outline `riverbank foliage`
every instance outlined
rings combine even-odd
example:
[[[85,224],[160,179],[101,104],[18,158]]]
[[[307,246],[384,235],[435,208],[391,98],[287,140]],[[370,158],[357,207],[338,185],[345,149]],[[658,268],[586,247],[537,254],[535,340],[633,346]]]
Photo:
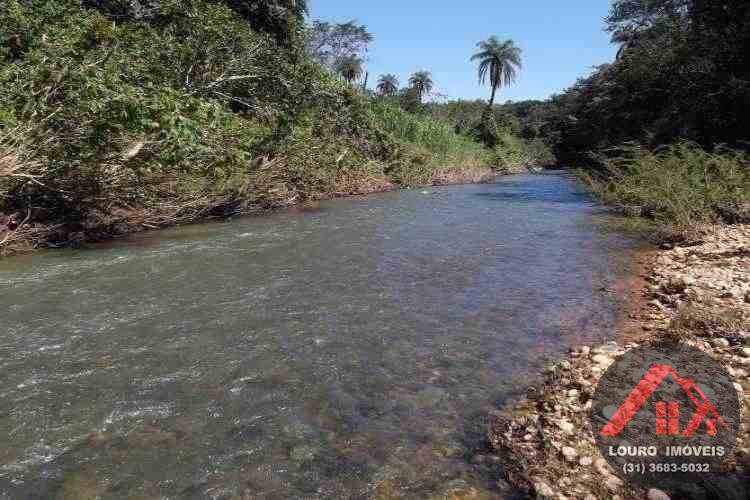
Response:
[[[387,106],[357,86],[349,84],[310,55],[303,2],[282,0],[243,1],[229,0],[7,0],[0,9],[0,242],[27,240],[29,245],[58,245],[214,216],[224,216],[345,194],[376,191],[399,185],[476,179],[488,172],[493,158],[484,147],[430,117]]]
[[[606,21],[606,27],[620,50],[613,63],[603,65],[562,93],[544,102],[530,102],[527,110],[520,109],[524,103],[505,105],[506,112],[521,120],[524,133],[538,133],[554,150],[557,157],[567,164],[585,168],[596,175],[609,174],[605,199],[619,205],[634,204],[644,208],[636,212],[674,225],[677,231],[687,224],[694,228],[708,220],[740,221],[749,222],[747,211],[730,207],[750,205],[746,157],[727,148],[744,151],[750,149],[750,24],[750,3],[743,0],[708,1],[696,0],[615,0]],[[631,149],[627,144],[639,144],[639,149]]]
[[[492,151],[494,164],[501,170],[512,171],[519,168],[538,167],[552,167],[558,163],[553,150],[554,144],[538,131],[532,129],[532,120],[528,118],[528,114],[517,115],[515,102],[504,105],[495,105],[489,109],[486,102],[479,100],[472,101],[458,100],[445,103],[431,103],[425,107],[425,112],[438,121],[451,124],[457,134],[470,136],[476,141],[484,144]]]
[[[746,222],[750,219],[750,157],[744,152],[724,149],[708,152],[693,143],[682,142],[654,151],[638,146],[623,146],[608,157],[602,156],[599,161],[605,169],[595,172],[582,172],[581,176],[604,201],[621,208],[624,213],[646,217],[656,223],[658,239],[666,240],[681,240],[693,238],[697,229],[710,224]]]

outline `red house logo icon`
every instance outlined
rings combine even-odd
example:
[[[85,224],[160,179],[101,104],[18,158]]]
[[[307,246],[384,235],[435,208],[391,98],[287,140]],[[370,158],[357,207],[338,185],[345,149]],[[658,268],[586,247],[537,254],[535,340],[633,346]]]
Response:
[[[672,375],[688,396],[696,408],[687,425],[681,435],[685,437],[692,436],[705,420],[706,433],[711,436],[716,434],[716,422],[721,423],[729,432],[729,428],[723,418],[705,396],[693,379],[680,377],[672,366],[659,364],[651,366],[619,408],[599,433],[603,436],[617,436],[669,374]],[[656,403],[656,434],[662,435],[667,434],[675,435],[680,433],[679,402],[662,402]]]

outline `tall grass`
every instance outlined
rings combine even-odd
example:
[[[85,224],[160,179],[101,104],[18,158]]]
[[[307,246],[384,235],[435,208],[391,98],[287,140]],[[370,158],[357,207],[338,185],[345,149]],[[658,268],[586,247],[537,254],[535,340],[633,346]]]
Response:
[[[555,163],[555,158],[550,148],[540,140],[536,139],[529,141],[523,138],[504,131],[498,137],[498,142],[494,149],[494,163],[499,169],[507,171],[512,171],[529,167],[541,167],[548,166]]]
[[[8,191],[17,185],[29,182],[39,182],[38,179],[42,177],[45,169],[43,163],[35,157],[35,152],[29,136],[30,129],[21,127],[15,127],[7,130],[0,129],[0,200],[5,197]]]
[[[391,134],[397,141],[410,143],[422,148],[429,152],[437,155],[443,161],[457,161],[482,162],[486,160],[486,153],[483,147],[469,137],[456,133],[450,125],[427,116],[409,113],[393,106],[378,103],[373,105],[372,113],[384,130]]]
[[[750,222],[750,159],[746,153],[723,148],[710,152],[692,143],[681,142],[656,151],[651,151],[635,145],[630,145],[619,148],[612,157],[600,158],[604,168],[600,174],[582,173],[581,177],[605,202],[619,207],[628,214],[637,215],[650,219],[656,223],[663,238],[680,239],[693,236],[704,225],[720,222],[730,223]]]

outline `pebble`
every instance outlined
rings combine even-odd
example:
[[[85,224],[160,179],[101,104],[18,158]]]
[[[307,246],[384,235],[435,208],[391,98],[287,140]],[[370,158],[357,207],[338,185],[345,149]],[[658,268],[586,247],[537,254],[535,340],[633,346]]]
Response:
[[[560,429],[564,432],[568,434],[572,434],[575,430],[575,425],[570,422],[564,419],[557,424]]]
[[[615,492],[623,485],[623,481],[618,477],[611,474],[605,481],[605,485],[610,492]]]
[[[576,450],[572,447],[564,446],[561,451],[565,459],[570,462],[574,462],[576,459],[578,454]]]
[[[543,498],[552,498],[556,495],[554,491],[549,485],[542,481],[539,481],[534,484],[534,489],[538,497]]]
[[[713,338],[709,341],[712,346],[717,347],[723,348],[727,348],[731,345],[728,339],[721,337],[716,337],[718,338]]]
[[[596,364],[601,366],[605,368],[607,368],[613,361],[611,357],[601,354],[597,354],[592,357],[592,361]]]
[[[601,474],[607,476],[611,474],[610,470],[611,470],[610,466],[609,465],[604,458],[600,458],[596,460],[595,465],[595,469]]]

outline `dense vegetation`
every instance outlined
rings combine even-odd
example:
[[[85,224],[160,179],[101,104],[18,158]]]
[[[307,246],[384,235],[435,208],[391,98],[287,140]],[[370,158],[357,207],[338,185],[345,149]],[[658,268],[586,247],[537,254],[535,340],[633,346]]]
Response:
[[[365,53],[374,36],[358,23],[305,22],[306,2],[292,0],[6,0],[0,10],[0,250],[25,245],[67,244],[141,229],[268,208],[339,195],[411,185],[480,179],[490,168],[509,170],[522,166],[561,163],[590,168],[585,177],[608,201],[657,220],[683,222],[744,221],[748,216],[747,132],[750,128],[750,6],[741,0],[615,0],[605,25],[620,48],[617,58],[551,100],[493,104],[502,87],[513,82],[521,64],[520,51],[511,40],[489,39],[479,43],[474,57],[479,81],[490,86],[489,101],[435,102],[431,97],[435,83],[429,71],[415,71],[402,88],[395,74],[379,75],[369,92]],[[691,210],[675,209],[690,199]]]
[[[304,24],[305,2],[286,0],[8,0],[0,6],[0,248],[63,244],[213,216],[223,216],[345,194],[385,189],[394,185],[477,180],[487,174],[496,156],[481,144],[423,113],[422,101],[433,85],[428,72],[416,73],[407,94],[417,99],[414,110],[369,94],[356,82],[362,75],[360,51],[372,39],[364,27],[353,25]]]
[[[605,26],[621,49],[613,62],[602,66],[570,88],[546,101],[515,102],[496,107],[494,114],[499,125],[527,141],[547,143],[563,164],[587,168],[585,179],[610,202],[659,222],[675,237],[688,237],[698,226],[712,221],[737,222],[750,220],[750,162],[748,157],[750,120],[750,3],[743,0],[614,0]],[[459,128],[477,118],[479,104],[460,103],[439,112],[450,115]]]
[[[585,149],[609,147],[628,141],[638,141],[651,147],[686,138],[708,148],[718,143],[741,147],[747,139],[750,124],[750,3],[740,0],[616,0],[606,21],[615,43],[621,44],[619,53],[614,63],[603,66],[551,101],[552,110],[561,123],[558,127],[561,132],[559,147],[560,153],[574,153]]]

